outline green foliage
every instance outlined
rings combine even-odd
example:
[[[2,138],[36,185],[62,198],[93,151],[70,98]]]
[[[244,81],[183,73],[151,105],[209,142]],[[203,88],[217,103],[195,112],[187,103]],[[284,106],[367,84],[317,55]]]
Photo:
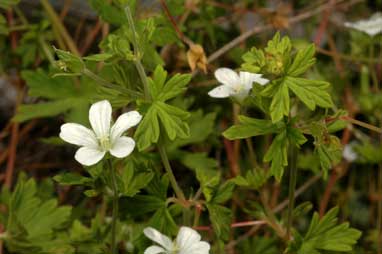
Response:
[[[175,140],[175,138],[188,138],[190,133],[189,127],[186,121],[189,117],[189,113],[179,108],[166,103],[166,101],[173,98],[183,92],[186,88],[186,86],[190,80],[190,75],[182,75],[178,74],[166,81],[167,77],[167,73],[161,66],[157,66],[153,75],[153,78],[149,80],[150,91],[152,98],[152,103],[145,107],[148,107],[147,111],[135,134],[135,138],[137,141],[138,149],[141,150],[147,149],[152,144],[158,142],[161,132],[164,131],[170,140]]]
[[[234,181],[237,185],[250,188],[250,189],[259,190],[267,181],[270,177],[271,176],[270,171],[267,171],[261,168],[254,168],[256,169],[249,170],[246,172],[245,177],[239,176],[234,179]]]
[[[317,213],[314,214],[308,230],[304,237],[296,236],[296,240],[294,244],[297,242],[298,247],[293,246],[294,250],[290,253],[296,253],[300,254],[311,253],[317,254],[324,253],[327,251],[348,252],[352,251],[352,247],[361,236],[361,232],[355,229],[349,227],[349,223],[345,223],[337,225],[337,220],[338,208],[333,208],[320,219]]]
[[[327,90],[330,84],[326,82],[307,79],[298,77],[307,71],[316,61],[314,57],[315,49],[313,44],[297,52],[291,61],[291,53],[292,45],[288,37],[280,38],[279,32],[268,43],[267,47],[263,50],[253,48],[242,57],[245,62],[242,66],[244,70],[257,73],[262,73],[266,75],[275,75],[277,78],[272,81],[260,94],[265,97],[271,97],[272,101],[269,108],[271,118],[273,123],[280,121],[284,116],[288,116],[290,112],[290,98],[289,89],[311,110],[315,110],[316,106],[327,108],[331,108],[333,104],[331,97]]]
[[[238,139],[247,138],[255,136],[264,135],[273,133],[277,133],[278,131],[284,127],[282,123],[273,124],[270,120],[256,119],[244,116],[239,116],[239,124],[233,126],[226,130],[223,134],[226,138],[231,140]]]
[[[0,3],[0,8],[7,9],[8,9],[13,6],[18,4],[21,1],[19,0],[2,0]]]
[[[31,249],[36,253],[43,253],[52,249],[64,249],[68,248],[66,242],[59,239],[59,234],[58,230],[68,221],[71,214],[71,207],[67,206],[58,207],[56,198],[44,201],[37,196],[36,182],[32,179],[27,180],[21,175],[15,189],[10,198],[8,206],[8,217],[5,230],[6,234],[5,242],[8,248],[12,251],[16,251],[19,253],[30,253]],[[57,245],[52,247],[50,241]],[[56,251],[55,253],[61,253]]]

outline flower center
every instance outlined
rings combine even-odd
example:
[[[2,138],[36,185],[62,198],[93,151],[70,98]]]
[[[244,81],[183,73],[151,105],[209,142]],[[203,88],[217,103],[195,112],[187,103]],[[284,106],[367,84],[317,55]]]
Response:
[[[235,93],[239,93],[240,92],[244,89],[244,86],[241,84],[236,84],[233,89]]]
[[[103,136],[105,137],[100,137],[99,140],[101,148],[105,151],[107,151],[111,149],[111,143],[109,137],[110,136]]]

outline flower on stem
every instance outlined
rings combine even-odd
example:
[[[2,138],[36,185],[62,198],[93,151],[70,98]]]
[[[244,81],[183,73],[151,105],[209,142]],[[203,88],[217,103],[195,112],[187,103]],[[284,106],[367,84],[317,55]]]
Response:
[[[188,227],[181,227],[174,242],[170,238],[151,227],[149,227],[144,229],[144,235],[161,246],[154,245],[150,246],[145,250],[144,254],[208,254],[210,249],[210,245],[205,241],[201,241],[201,237],[198,232]]]
[[[343,151],[343,157],[346,161],[351,162],[355,161],[358,157],[357,153],[355,152],[353,148],[355,144],[353,141],[352,143],[348,144],[345,145]]]
[[[142,117],[137,111],[131,111],[120,115],[113,126],[111,128],[112,108],[109,101],[104,100],[95,103],[90,107],[89,114],[89,119],[92,129],[92,130],[76,123],[66,123],[61,126],[60,138],[69,143],[80,146],[75,155],[75,159],[80,163],[86,166],[90,166],[96,164],[105,156],[106,152],[110,152],[110,154],[118,158],[123,158],[129,155],[133,150],[135,146],[135,142],[132,138],[121,135],[130,128],[137,125],[141,121]]]
[[[352,28],[365,33],[372,37],[382,32],[382,13],[376,13],[369,18],[369,19],[357,21],[358,22],[346,22],[345,25],[347,27]]]
[[[253,82],[257,83],[261,85],[266,85],[269,81],[268,79],[262,78],[262,74],[257,74],[246,72],[240,72],[239,75],[231,69],[227,68],[220,68],[215,71],[215,76],[218,81],[222,84],[212,90],[208,93],[211,97],[220,98],[233,97],[239,101],[243,101],[248,95],[252,87]]]

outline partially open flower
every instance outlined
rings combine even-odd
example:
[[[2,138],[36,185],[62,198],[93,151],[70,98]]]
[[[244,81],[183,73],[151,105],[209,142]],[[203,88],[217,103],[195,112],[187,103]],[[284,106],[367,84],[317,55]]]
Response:
[[[266,85],[269,81],[268,79],[262,78],[262,74],[255,74],[247,72],[240,72],[239,75],[231,69],[227,68],[220,68],[215,71],[215,77],[222,85],[215,88],[208,93],[211,97],[218,98],[234,97],[236,99],[240,101],[244,100],[248,96],[249,92],[252,88],[253,82],[257,83],[261,85]]]
[[[349,27],[368,34],[370,36],[374,36],[382,32],[382,13],[376,13],[369,18],[370,19],[365,20],[361,20],[357,22],[346,22],[344,26]]]
[[[76,123],[66,123],[61,126],[60,138],[69,143],[81,146],[77,151],[74,158],[80,163],[86,166],[94,165],[102,159],[107,152],[118,158],[122,158],[128,156],[133,150],[135,146],[135,142],[132,138],[121,135],[130,128],[137,125],[141,120],[142,116],[136,111],[130,111],[119,116],[114,125],[111,127],[112,108],[109,101],[104,100],[93,104],[90,108],[89,113],[89,119],[92,129],[92,130]]]
[[[170,238],[151,227],[149,227],[144,229],[144,235],[161,246],[154,245],[149,247],[145,250],[144,254],[208,254],[210,249],[210,245],[206,242],[201,240],[201,236],[194,230],[188,227],[181,227],[178,233],[176,240],[172,241]]]

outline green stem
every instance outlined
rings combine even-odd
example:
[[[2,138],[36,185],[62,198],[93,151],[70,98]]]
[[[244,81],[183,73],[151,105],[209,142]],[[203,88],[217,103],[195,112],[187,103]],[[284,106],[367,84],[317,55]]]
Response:
[[[137,36],[135,28],[134,20],[130,9],[129,6],[126,6],[125,11],[125,13],[127,17],[129,25],[132,31],[132,40],[134,51],[135,58],[134,61],[135,65],[143,84],[144,90],[144,98],[147,102],[151,100],[150,96],[148,83],[146,74],[143,66],[140,59],[142,55],[141,54],[137,40]]]
[[[48,16],[51,21],[53,26],[58,33],[60,34],[68,47],[72,53],[78,56],[80,56],[80,54],[75,44],[65,27],[55,11],[54,10],[48,0],[40,0],[40,1]]]
[[[167,173],[172,186],[176,195],[181,201],[185,201],[186,200],[184,195],[176,180],[170,165],[165,148],[160,142],[158,145],[158,149],[164,166]]]
[[[151,98],[149,91],[148,80],[146,73],[143,66],[141,62],[141,54],[137,40],[136,36],[136,32],[133,18],[131,12],[130,8],[127,6],[125,9],[125,13],[127,17],[129,25],[132,31],[132,41],[134,49],[134,53],[135,57],[134,63],[138,72],[144,88],[144,99],[149,102]],[[164,145],[160,139],[157,146],[161,157],[161,159],[170,180],[173,189],[177,197],[183,202],[186,200],[183,192],[179,186],[172,171]]]
[[[287,228],[287,238],[291,240],[291,232],[293,217],[293,213],[295,202],[295,191],[297,179],[297,150],[293,143],[290,146],[290,170],[289,189],[289,193],[288,197],[289,201],[288,209]]]
[[[137,98],[141,96],[141,94],[137,92],[130,89],[128,89],[124,87],[116,85],[104,79],[86,68],[84,68],[82,72],[84,75],[92,79],[101,85],[107,87],[112,88],[116,90],[121,90],[125,92],[133,97],[137,97]]]
[[[49,47],[46,42],[42,36],[39,36],[38,40],[41,47],[45,55],[48,59],[51,64],[54,65],[55,62],[54,57],[51,52],[49,48]]]
[[[118,201],[119,197],[118,192],[116,177],[116,172],[113,168],[112,163],[110,159],[108,159],[108,164],[111,175],[112,184],[113,198],[113,202],[112,219],[111,238],[111,254],[115,254],[116,252],[117,247],[116,238],[116,226],[118,218]]]
[[[378,79],[376,73],[374,64],[370,61],[369,63],[369,67],[375,90],[377,91],[379,90]],[[374,59],[374,44],[372,39],[369,48],[369,59]]]

